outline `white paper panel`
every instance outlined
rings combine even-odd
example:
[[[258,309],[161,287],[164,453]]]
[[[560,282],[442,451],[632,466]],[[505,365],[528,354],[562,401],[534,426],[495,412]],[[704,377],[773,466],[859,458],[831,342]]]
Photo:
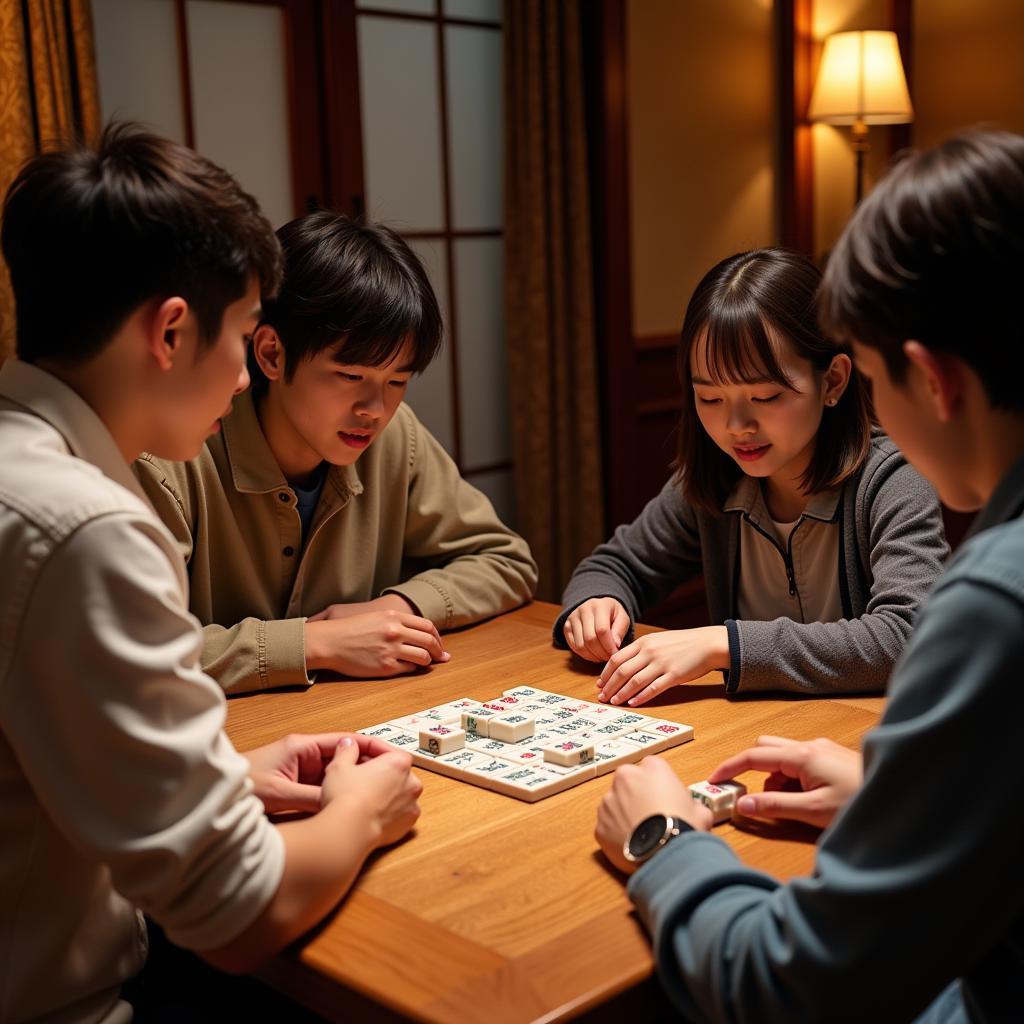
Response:
[[[415,377],[407,390],[407,401],[417,415],[453,458],[455,458],[453,411],[451,380],[451,350],[448,340],[447,277],[443,243],[439,241],[409,240],[409,245],[423,261],[438,299],[445,327],[445,340],[441,350],[433,362],[422,375]]]
[[[510,456],[510,445],[503,321],[503,243],[501,239],[460,239],[455,242],[455,262],[456,284],[455,294],[460,384],[460,405],[464,467],[471,468],[504,460]]]
[[[493,30],[453,26],[445,27],[446,40],[447,92],[449,100],[449,126],[453,220],[455,229],[499,228],[503,222],[503,109],[502,86],[502,34]]]
[[[502,22],[502,0],[443,0],[443,10],[445,15],[449,17],[457,17],[498,22]]]
[[[113,118],[142,121],[160,133],[180,142],[185,140],[184,118],[177,43],[174,0],[92,0],[101,112],[104,122]]]
[[[357,21],[367,210],[371,218],[389,221],[405,230],[438,230],[444,228],[443,219],[439,92],[436,24],[359,15]]]
[[[231,3],[220,0],[188,0],[187,10],[193,91],[193,114],[196,148],[233,174],[247,191],[252,192],[275,228],[294,218],[288,120],[284,13],[280,8],[249,3]]]
[[[467,478],[469,483],[488,496],[501,520],[512,529],[517,529],[515,510],[514,474],[510,469],[502,471],[474,474]]]
[[[357,10],[363,8],[391,10],[400,12],[426,14],[437,14],[437,0],[357,0]]]

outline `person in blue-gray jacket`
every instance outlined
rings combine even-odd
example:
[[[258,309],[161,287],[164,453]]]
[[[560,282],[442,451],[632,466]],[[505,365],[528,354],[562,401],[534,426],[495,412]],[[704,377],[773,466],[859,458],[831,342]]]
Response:
[[[1019,292],[1024,278],[1024,136],[990,131],[967,133],[899,162],[858,208],[831,255],[818,300],[824,330],[852,342],[856,366],[872,382],[877,416],[892,439],[953,509],[981,509],[970,535],[930,595],[890,682],[888,708],[863,745],[863,783],[860,760],[825,740],[803,745],[772,738],[722,764],[711,780],[754,768],[768,771],[772,789],[788,775],[802,791],[753,794],[739,801],[740,812],[793,817],[825,825],[812,876],[784,884],[744,866],[724,842],[709,834],[710,813],[694,801],[666,763],[654,757],[619,769],[599,812],[596,836],[606,856],[623,871],[635,871],[627,889],[650,933],[661,979],[684,1018],[693,1021],[847,1021],[992,1022],[1024,1019],[1024,827],[1018,808],[1024,788],[1024,760],[1019,753],[1024,696],[1024,392],[1016,370],[1024,338]]]

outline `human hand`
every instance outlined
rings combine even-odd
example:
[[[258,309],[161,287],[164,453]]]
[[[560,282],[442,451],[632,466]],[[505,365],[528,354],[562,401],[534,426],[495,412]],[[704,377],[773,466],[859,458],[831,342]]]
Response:
[[[344,739],[351,739],[360,758],[370,758],[391,749],[378,740],[360,734],[338,733],[312,735],[289,734],[274,742],[242,753],[250,765],[249,775],[254,784],[256,794],[263,802],[268,813],[291,811],[317,812],[321,805],[321,789],[326,765],[334,756],[340,742]]]
[[[360,678],[388,677],[412,671],[415,667],[447,662],[450,658],[433,623],[422,617],[390,609],[339,617],[327,615],[336,606],[332,606],[317,617],[307,619],[304,628],[307,670],[329,669],[345,675]]]
[[[709,777],[708,782],[721,782],[745,771],[755,770],[769,772],[763,792],[748,794],[737,801],[737,811],[744,815],[797,820],[824,829],[859,788],[864,777],[861,752],[841,746],[824,737],[804,742],[773,736],[760,736],[756,745],[723,762]]]
[[[623,854],[623,846],[639,823],[654,814],[663,814],[680,818],[702,832],[709,830],[712,823],[712,812],[694,799],[666,761],[656,757],[646,757],[637,764],[625,764],[615,772],[612,787],[602,800],[599,808],[595,836],[606,857],[621,871],[631,873],[639,866],[626,860]]]
[[[681,630],[662,631],[645,635],[611,656],[597,682],[600,700],[618,704],[627,703],[631,706],[639,706],[671,687],[693,680],[715,669],[727,669],[729,665],[729,649],[728,632],[724,625]]]
[[[617,651],[630,626],[629,614],[618,600],[608,597],[589,599],[576,607],[564,622],[563,630],[566,641],[573,652],[588,661],[603,662]]]
[[[422,783],[411,771],[412,760],[409,754],[381,744],[386,749],[368,758],[364,757],[358,743],[351,737],[344,737],[336,748],[336,753],[326,768],[321,793],[321,807],[326,807],[336,800],[355,802],[358,806],[361,818],[370,823],[377,847],[389,845],[399,840],[413,827],[420,814],[418,799],[422,791]]]

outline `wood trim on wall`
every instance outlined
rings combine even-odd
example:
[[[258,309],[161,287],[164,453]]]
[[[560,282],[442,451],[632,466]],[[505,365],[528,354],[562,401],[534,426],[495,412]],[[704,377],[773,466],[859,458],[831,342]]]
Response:
[[[361,216],[365,210],[364,162],[355,0],[337,0],[322,6],[321,27],[323,38],[322,63],[324,98],[324,123],[322,129],[326,142],[327,172],[327,191],[325,205],[355,217]]]
[[[913,78],[913,0],[887,0],[887,11],[889,24],[896,33],[912,104],[914,95]],[[909,147],[912,143],[912,124],[892,125],[888,133],[888,152],[890,159],[898,152]]]
[[[774,6],[776,87],[777,107],[778,233],[782,244],[811,256],[814,252],[813,191],[813,156],[811,128],[806,119],[813,83],[815,57],[812,33],[813,0],[777,0]]]

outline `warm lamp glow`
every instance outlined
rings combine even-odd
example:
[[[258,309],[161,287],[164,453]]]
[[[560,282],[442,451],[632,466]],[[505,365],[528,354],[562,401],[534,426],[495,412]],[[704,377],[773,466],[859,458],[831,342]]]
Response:
[[[826,38],[819,70],[808,113],[809,120],[852,126],[853,146],[856,157],[856,202],[860,202],[863,192],[863,171],[869,124],[905,124],[913,119],[913,111],[895,32],[873,30],[836,33]]]
[[[913,119],[913,112],[895,33],[890,31],[853,31],[834,34],[826,39],[819,72],[809,109],[810,120],[842,125],[907,123]]]

